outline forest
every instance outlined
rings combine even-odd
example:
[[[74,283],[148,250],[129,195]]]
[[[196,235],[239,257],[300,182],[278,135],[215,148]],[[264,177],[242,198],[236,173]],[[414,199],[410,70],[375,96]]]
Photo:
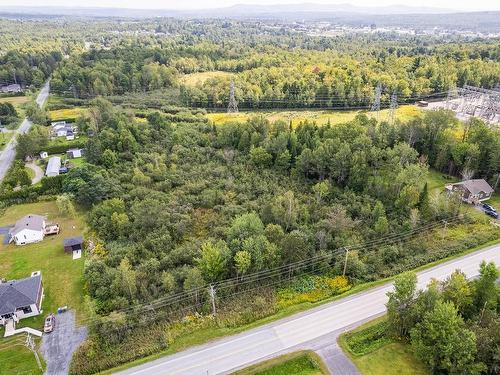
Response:
[[[500,47],[496,41],[457,37],[449,42],[437,36],[341,35],[329,38],[299,34],[248,21],[145,20],[140,22],[77,19],[73,23],[64,18],[51,21],[27,22],[17,41],[12,37],[15,21],[0,21],[0,40],[5,43],[0,56],[0,80],[38,87],[50,77],[51,99],[42,110],[30,100],[23,109],[35,125],[17,138],[17,160],[0,186],[0,206],[53,199],[73,213],[73,205],[86,216],[88,249],[83,278],[90,336],[74,355],[71,374],[92,374],[167,349],[181,337],[202,329],[233,329],[304,303],[317,303],[368,282],[374,282],[498,239],[500,231],[484,216],[466,207],[458,196],[444,194],[441,186],[430,186],[435,175],[448,182],[463,178],[485,178],[497,192],[500,187],[500,132],[481,120],[459,121],[451,110],[423,111],[410,120],[380,121],[361,112],[351,121],[320,126],[312,121],[269,121],[256,115],[241,123],[214,124],[205,116],[208,111],[227,108],[230,81],[234,82],[236,100],[241,108],[366,108],[371,104],[377,83],[382,84],[382,107],[395,91],[401,104],[428,97],[444,97],[450,88],[469,84],[493,89],[500,79]],[[85,148],[85,157],[67,173],[32,184],[23,161],[43,151],[59,155],[71,147]],[[57,143],[48,136],[52,110],[79,109],[73,120],[78,128],[78,140]],[[14,107],[0,103],[0,119],[19,117]],[[55,37],[41,44],[28,37],[38,25],[41,34]],[[217,289],[217,318],[213,314],[210,287]],[[470,319],[477,319],[477,302],[471,311]]]

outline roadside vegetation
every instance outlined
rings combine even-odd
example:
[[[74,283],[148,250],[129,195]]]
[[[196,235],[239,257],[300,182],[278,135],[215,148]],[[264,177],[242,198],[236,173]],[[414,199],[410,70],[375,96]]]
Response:
[[[389,293],[389,301],[387,305],[387,317],[379,318],[339,337],[339,343],[363,374],[496,374],[499,370],[498,356],[500,319],[497,308],[500,292],[496,282],[500,274],[495,264],[483,262],[480,267],[480,277],[471,281],[467,281],[464,274],[458,269],[443,282],[432,280],[424,291],[416,290],[416,277],[414,273],[404,273],[395,278],[394,291]]]
[[[330,373],[318,355],[310,351],[302,351],[280,356],[232,373],[232,375],[287,375],[291,374],[298,375],[329,375]]]

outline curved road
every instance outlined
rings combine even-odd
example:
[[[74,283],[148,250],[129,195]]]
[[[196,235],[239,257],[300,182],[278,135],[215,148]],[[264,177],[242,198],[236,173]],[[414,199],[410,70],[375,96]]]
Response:
[[[314,348],[320,342],[335,340],[337,334],[384,313],[387,300],[386,293],[392,289],[392,282],[378,287],[342,299],[245,332],[240,334],[189,349],[118,373],[121,374],[147,375],[151,374],[180,375],[203,375],[226,374],[237,369],[283,353],[303,348]],[[461,269],[469,278],[477,276],[479,265],[482,260],[494,262],[500,266],[500,243],[418,273],[418,288],[424,288],[432,278],[443,279],[457,269]]]
[[[14,135],[4,148],[0,155],[0,181],[2,181],[9,169],[11,165],[15,158],[16,150],[16,135],[26,133],[32,125],[31,120],[30,122],[26,117],[16,131],[14,131]],[[36,99],[36,103],[41,107],[42,107],[49,95],[49,81],[47,81],[41,90]]]

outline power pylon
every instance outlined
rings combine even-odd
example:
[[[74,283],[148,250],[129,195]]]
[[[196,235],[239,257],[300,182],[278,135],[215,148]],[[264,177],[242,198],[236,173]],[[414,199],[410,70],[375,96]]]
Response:
[[[380,111],[380,104],[382,89],[381,83],[379,81],[375,89],[374,103],[373,101],[371,108],[371,111]]]
[[[394,123],[395,115],[395,111],[398,106],[397,99],[397,90],[394,90],[391,96],[390,106],[389,119],[390,124],[392,124]]]
[[[235,88],[233,80],[232,82],[231,80],[230,87],[229,102],[227,110],[228,113],[237,113],[238,111],[238,106],[235,97]]]
[[[454,100],[458,98],[458,94],[456,86],[452,85],[450,87],[448,91],[446,102],[446,109],[450,109],[451,106],[452,108],[452,100]]]

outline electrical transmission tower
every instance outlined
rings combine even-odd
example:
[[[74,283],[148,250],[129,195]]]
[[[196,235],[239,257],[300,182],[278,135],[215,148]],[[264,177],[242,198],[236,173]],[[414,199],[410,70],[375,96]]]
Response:
[[[375,94],[374,101],[371,107],[371,111],[380,111],[380,104],[382,89],[381,83],[379,81],[375,89]]]
[[[228,113],[237,113],[238,111],[238,106],[235,97],[235,88],[233,80],[232,82],[231,80],[230,87],[229,102],[227,110]]]
[[[458,98],[458,94],[456,86],[450,86],[447,97],[446,102],[446,109],[454,109],[453,107],[454,105],[457,106],[456,102],[455,105],[452,101]]]
[[[391,96],[390,106],[389,119],[390,124],[393,124],[395,119],[395,111],[398,106],[397,99],[397,90],[394,90]]]

